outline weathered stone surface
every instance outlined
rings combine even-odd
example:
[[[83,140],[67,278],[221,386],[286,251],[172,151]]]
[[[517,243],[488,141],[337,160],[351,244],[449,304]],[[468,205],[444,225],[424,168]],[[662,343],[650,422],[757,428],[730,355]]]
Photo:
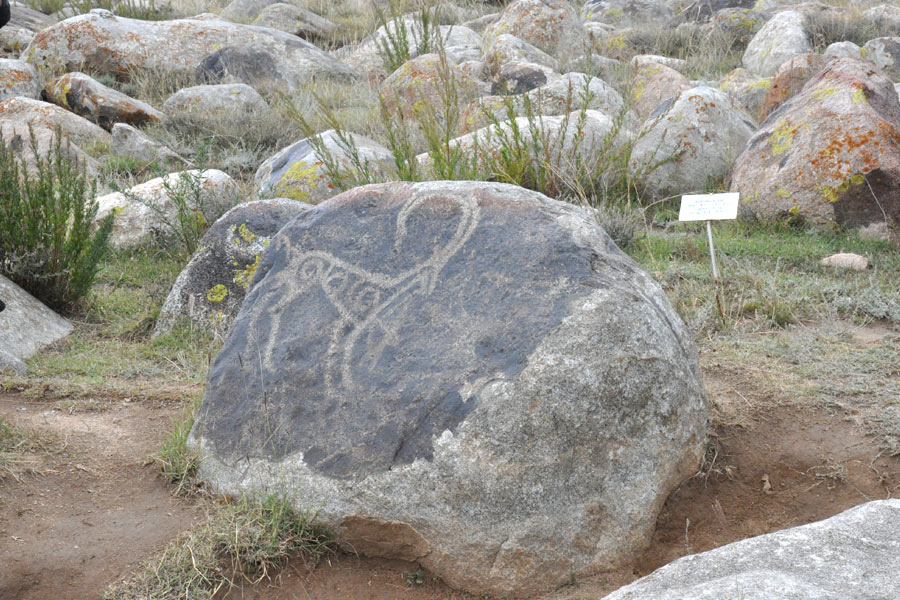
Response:
[[[7,278],[0,275],[0,317],[0,372],[6,369],[21,373],[26,370],[24,360],[32,356],[42,348],[68,335],[73,329],[72,325]]]
[[[297,36],[303,39],[313,42],[327,40],[330,34],[336,31],[338,26],[332,22],[310,11],[291,4],[277,3],[266,6],[255,20],[253,24],[258,26],[274,28]]]
[[[743,540],[706,552],[681,558],[645,577],[606,596],[603,600],[723,600],[733,598],[748,600],[889,600],[900,597],[900,537],[900,500],[892,499],[866,503],[825,520]]]
[[[882,70],[889,77],[894,81],[900,80],[900,37],[882,37],[870,40],[864,45],[861,51],[861,56]]]
[[[732,161],[743,149],[755,128],[753,118],[723,91],[707,87],[697,87],[685,91],[661,105],[644,125],[632,150],[629,169],[654,194],[703,192],[711,180],[723,178],[727,173]]]
[[[743,56],[743,65],[751,71],[759,75],[768,76],[774,75],[778,68],[785,62],[794,56],[813,51],[812,44],[804,28],[804,17],[802,13],[792,10],[779,13],[766,23],[751,40],[746,49]]]
[[[425,54],[407,61],[383,82],[380,89],[381,98],[385,107],[399,119],[412,118],[417,111],[432,110],[437,117],[445,112],[444,100],[447,96],[445,79],[453,80],[456,91],[454,97],[457,103],[457,111],[470,100],[479,96],[480,87],[477,81],[465,73],[454,63],[444,60],[437,54]]]
[[[692,87],[691,83],[684,75],[672,68],[661,64],[643,64],[636,67],[633,94],[633,109],[641,119],[647,119],[661,102],[678,95]]]
[[[681,7],[677,15],[668,21],[669,27],[674,27],[686,22],[703,23],[707,23],[711,21],[715,15],[721,11],[739,9],[752,9],[755,5],[757,0],[694,0],[685,6]]]
[[[46,129],[52,131],[59,127],[63,136],[75,144],[80,146],[96,144],[101,145],[108,145],[110,138],[110,134],[95,124],[69,111],[50,103],[23,97],[14,97],[0,102],[0,120],[6,121],[26,130],[29,124],[36,129]]]
[[[6,25],[0,29],[0,58],[16,59],[20,54],[30,43],[34,36],[34,32],[22,27],[11,25]]]
[[[330,180],[322,158],[308,139],[303,139],[280,151],[262,163],[254,176],[254,184],[260,197],[283,197],[315,204],[335,195],[341,191],[333,186]],[[360,160],[374,170],[390,170],[393,164],[393,154],[386,148],[365,136],[349,133],[345,133],[357,148]],[[335,130],[328,130],[319,134],[323,144],[341,168],[349,173],[356,169],[351,157]]]
[[[154,336],[169,332],[181,320],[190,321],[194,327],[220,334],[226,333],[243,302],[261,258],[272,238],[285,224],[311,207],[307,204],[286,199],[272,199],[242,203],[231,209],[215,222],[203,238],[197,251],[176,280],[161,310],[154,329]]]
[[[187,161],[165,145],[151,139],[139,130],[127,124],[118,123],[111,128],[112,139],[110,145],[110,153],[119,156],[126,156],[147,164],[155,162],[159,164],[172,166],[179,165],[188,165]]]
[[[892,5],[882,4],[868,9],[863,12],[863,17],[875,23],[890,27],[900,27],[900,7]]]
[[[183,88],[168,98],[163,105],[163,111],[170,117],[200,117],[204,119],[210,119],[228,117],[240,118],[249,114],[268,110],[268,104],[254,88],[244,83],[204,85]]]
[[[40,83],[36,69],[30,64],[23,61],[11,59],[0,59],[0,101],[16,96],[21,96],[36,99],[40,97]]]
[[[259,16],[263,9],[274,4],[278,4],[280,0],[233,0],[220,13],[221,17],[228,20],[241,23],[249,23]]]
[[[869,261],[866,257],[853,253],[838,253],[824,258],[819,262],[823,265],[846,269],[851,269],[857,271],[863,271],[870,267]]]
[[[675,70],[682,74],[688,69],[688,64],[686,60],[666,56],[649,54],[641,54],[633,57],[631,61],[632,66],[637,69],[644,67],[652,67],[658,65],[662,65]]]
[[[502,34],[512,35],[537,48],[558,60],[565,60],[582,54],[588,46],[589,41],[578,14],[572,4],[566,0],[516,0],[504,8],[496,22],[486,28],[483,36],[485,48],[493,46],[495,39]]]
[[[660,23],[667,20],[673,16],[672,10],[665,1],[657,0],[590,0],[582,7],[582,14],[585,20],[602,22],[614,25],[619,28],[631,27],[651,23]]]
[[[6,27],[13,27],[17,26],[28,30],[32,32],[36,32],[51,26],[55,23],[54,19],[43,13],[32,8],[26,3],[13,1],[10,21]]]
[[[766,91],[759,113],[759,120],[762,121],[779,106],[799,92],[809,80],[821,71],[832,59],[823,55],[814,53],[806,53],[794,57],[782,64],[771,81],[771,85]]]
[[[126,75],[133,69],[180,76],[194,74],[199,64],[210,61],[210,55],[232,52],[241,55],[263,55],[269,58],[267,81],[282,91],[293,92],[314,79],[352,81],[358,76],[352,69],[332,58],[312,44],[289,34],[268,28],[236,24],[217,19],[199,18],[152,22],[117,17],[108,11],[96,9],[89,14],[74,17],[39,32],[23,54],[23,59],[36,64],[61,64],[69,69],[90,68],[92,72]]]
[[[116,216],[109,244],[116,249],[123,249],[154,241],[171,242],[176,236],[172,226],[178,223],[178,208],[173,199],[179,196],[183,198],[185,206],[190,212],[184,218],[198,219],[202,217],[207,222],[213,221],[234,205],[238,194],[238,186],[226,173],[215,170],[192,170],[160,177],[133,187],[125,193],[117,192],[98,197],[99,208],[96,220],[100,220],[110,212],[115,210]]]
[[[357,188],[305,212],[278,233],[258,266],[255,282],[215,362],[190,443],[201,452],[201,476],[225,493],[282,491],[301,506],[316,506],[319,519],[335,528],[344,543],[376,555],[415,559],[453,586],[480,594],[517,595],[554,587],[570,576],[624,563],[649,541],[659,508],[674,485],[695,472],[705,439],[707,406],[691,337],[659,287],[610,241],[590,212],[514,186],[480,182],[389,183]]]
[[[82,73],[74,72],[58,77],[46,85],[41,95],[43,100],[56,104],[97,124],[109,132],[116,123],[124,123],[138,126],[162,121],[164,115],[145,102],[139,101],[106,86]]]
[[[855,227],[900,220],[900,130],[900,105],[892,83],[870,63],[855,59],[836,59],[806,85],[804,89],[772,113],[735,161],[731,176],[731,190],[741,191],[743,216],[771,220],[786,216],[800,217],[817,224],[837,223]]]
[[[524,93],[547,84],[550,78],[559,77],[553,70],[541,65],[519,61],[515,61],[504,64],[501,68],[491,88],[491,95],[515,95]]]
[[[718,87],[740,102],[745,107],[749,114],[759,121],[760,110],[767,91],[772,86],[772,79],[759,77],[742,68],[733,70],[718,82]]]

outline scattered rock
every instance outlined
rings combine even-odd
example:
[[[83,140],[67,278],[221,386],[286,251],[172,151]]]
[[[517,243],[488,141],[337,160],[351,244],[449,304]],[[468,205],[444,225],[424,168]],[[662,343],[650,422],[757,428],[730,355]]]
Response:
[[[111,211],[116,211],[116,216],[109,244],[116,249],[125,249],[151,242],[171,243],[177,237],[176,233],[180,224],[178,213],[181,204],[184,219],[202,219],[207,222],[213,221],[234,205],[238,194],[238,184],[223,172],[215,170],[191,170],[156,178],[136,186],[124,193],[120,192],[105,195],[98,198],[99,208],[96,220],[100,220]]]
[[[289,4],[279,2],[265,7],[253,23],[254,25],[273,28],[295,35],[310,42],[325,41],[339,28],[336,24],[308,10]]]
[[[851,41],[843,41],[841,42],[836,42],[829,45],[824,52],[824,55],[829,57],[842,58],[848,57],[860,59],[862,56],[861,48],[856,44]]]
[[[838,253],[824,258],[820,261],[822,265],[854,270],[855,271],[863,271],[870,267],[869,260],[861,255],[850,253]]]
[[[686,60],[658,55],[646,54],[634,56],[631,61],[632,66],[637,69],[644,67],[651,67],[657,65],[662,65],[682,73],[686,72],[688,65]]]
[[[0,371],[9,370],[22,374],[27,370],[24,361],[45,346],[65,337],[72,331],[73,326],[68,322],[7,278],[0,274],[0,306],[4,306],[0,313]]]
[[[696,87],[688,90],[660,105],[643,126],[633,147],[629,167],[633,175],[654,194],[661,195],[700,192],[706,189],[710,181],[724,178],[731,164],[732,158],[741,152],[755,129],[753,118],[724,92],[710,87]]]
[[[290,220],[309,209],[310,205],[286,199],[272,199],[241,203],[230,210],[214,223],[201,240],[199,248],[177,279],[161,310],[153,332],[154,336],[170,332],[180,319],[187,320],[196,328],[224,335],[241,306],[263,254],[273,236]]]
[[[616,26],[618,28],[636,27],[641,25],[665,22],[673,16],[672,9],[663,0],[589,0],[583,4],[582,13],[585,20],[592,21],[598,21]]]
[[[800,598],[831,600],[857,600],[900,598],[900,541],[895,533],[900,529],[900,500],[892,499],[869,502],[825,520],[743,540],[710,551],[681,558],[645,577],[606,596],[603,600],[721,600],[727,598],[741,598],[745,600],[793,600]]]
[[[31,64],[18,60],[0,58],[0,101],[17,96],[38,99],[40,95],[40,81],[36,70]]]
[[[707,23],[713,20],[714,16],[722,11],[731,10],[745,10],[753,8],[756,4],[756,0],[694,0],[680,9],[677,15],[672,19],[667,22],[670,27],[676,27],[682,23],[692,22],[695,23]]]
[[[268,28],[236,24],[214,18],[197,18],[166,21],[144,21],[119,17],[106,10],[96,9],[87,14],[71,18],[39,32],[23,54],[23,59],[38,65],[62,65],[71,70],[86,68],[92,72],[125,75],[136,70],[177,77],[193,75],[200,65],[211,61],[210,56],[232,53],[242,56],[266,56],[269,62],[263,61],[265,81],[288,93],[297,91],[315,78],[350,82],[358,77],[353,70],[332,58],[312,44],[289,34]],[[213,73],[216,62],[207,69]],[[157,51],[148,52],[147,47]]]
[[[41,95],[42,99],[62,107],[97,124],[109,132],[116,123],[123,123],[138,126],[161,121],[165,116],[147,103],[137,100],[101,84],[85,74],[75,72],[58,77],[46,85]]]
[[[742,193],[742,213],[743,217],[770,220],[788,217],[799,218],[815,224],[839,224],[851,227],[865,227],[875,223],[900,222],[900,130],[900,104],[892,82],[868,62],[843,57],[834,61],[805,85],[802,91],[773,112],[734,162],[731,177],[731,189]]]
[[[812,44],[804,28],[804,17],[802,13],[792,10],[788,10],[777,14],[762,27],[751,40],[746,49],[743,56],[743,65],[751,71],[759,75],[768,77],[775,74],[778,69],[784,62],[797,55],[814,51]]]
[[[558,61],[538,48],[510,34],[503,33],[492,38],[484,44],[482,51],[482,58],[491,73],[498,74],[503,66],[512,62],[523,62],[541,65],[555,71],[558,67]]]
[[[254,184],[260,197],[283,197],[316,204],[340,192],[331,181],[323,158],[307,137],[283,149],[262,163],[254,176]],[[360,161],[375,171],[393,169],[393,155],[389,150],[369,138],[347,132],[347,141],[357,148]],[[341,170],[350,176],[360,165],[354,164],[352,154],[334,130],[328,130],[319,134],[323,144]]]
[[[513,61],[503,65],[491,89],[491,95],[519,95],[547,84],[548,80],[554,76],[555,72],[545,66],[519,61]]]
[[[692,338],[658,285],[610,241],[591,212],[515,186],[480,182],[401,183],[359,187],[305,212],[286,226],[272,241],[228,337],[210,369],[209,384],[189,443],[201,453],[200,475],[223,493],[283,491],[301,507],[315,506],[319,520],[333,528],[341,542],[361,553],[415,560],[456,588],[504,597],[552,589],[570,577],[626,563],[647,545],[666,496],[686,477],[695,473],[706,441],[707,404]]]
[[[204,85],[183,88],[168,98],[163,105],[163,111],[171,118],[195,118],[210,119],[231,117],[236,118],[241,118],[253,113],[265,111],[269,108],[267,103],[253,87],[243,83]]]

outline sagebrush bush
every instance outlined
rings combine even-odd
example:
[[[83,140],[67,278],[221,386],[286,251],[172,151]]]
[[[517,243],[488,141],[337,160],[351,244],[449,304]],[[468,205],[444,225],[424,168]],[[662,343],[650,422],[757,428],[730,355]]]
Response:
[[[88,176],[85,165],[71,157],[58,129],[47,155],[41,157],[32,131],[30,142],[34,157],[33,169],[29,170],[11,147],[4,146],[0,155],[0,272],[51,308],[68,311],[89,291],[99,268],[99,262],[107,251],[114,215],[110,214],[95,226],[93,222],[97,214],[96,181]]]

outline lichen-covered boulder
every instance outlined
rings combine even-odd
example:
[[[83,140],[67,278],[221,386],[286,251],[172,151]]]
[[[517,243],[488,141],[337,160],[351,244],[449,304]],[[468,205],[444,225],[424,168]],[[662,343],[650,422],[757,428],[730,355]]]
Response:
[[[37,164],[39,159],[46,160],[58,145],[62,154],[84,166],[85,170],[89,175],[96,176],[100,170],[100,163],[72,141],[64,136],[62,140],[58,139],[57,130],[40,124],[30,125],[14,119],[0,118],[0,140],[6,147],[10,148],[28,173],[37,174]]]
[[[900,597],[900,537],[900,500],[891,499],[865,503],[825,520],[743,540],[706,552],[681,558],[607,596],[603,600],[721,600],[735,598],[746,600],[795,600],[800,599],[839,600],[887,600]]]
[[[21,374],[27,370],[24,360],[32,356],[42,348],[68,335],[73,329],[72,324],[68,322],[7,278],[0,274],[0,342],[0,373],[7,369]]]
[[[427,182],[361,186],[313,208],[289,223],[273,240],[258,267],[254,283],[215,362],[189,443],[200,452],[200,475],[219,493],[283,493],[300,507],[315,507],[319,521],[331,526],[342,543],[362,554],[415,560],[456,588],[504,597],[551,589],[570,577],[624,564],[648,544],[662,503],[675,485],[696,471],[707,429],[707,402],[691,337],[659,286],[609,240],[591,212],[515,186],[481,182]]]
[[[292,35],[268,28],[237,24],[215,18],[196,18],[165,21],[145,21],[115,16],[109,11],[96,9],[87,14],[73,17],[37,33],[21,58],[37,65],[61,65],[72,70],[84,68],[96,73],[108,73],[127,76],[131,71],[150,71],[158,74],[176,76],[193,75],[198,66],[214,54],[232,51],[238,53],[255,53],[267,57],[259,66],[266,69],[266,82],[283,92],[294,92],[315,79],[335,80],[348,82],[356,79],[357,74],[347,66],[335,60],[312,44]]]
[[[213,119],[227,117],[240,118],[247,115],[268,110],[268,105],[262,96],[252,87],[243,83],[200,85],[181,89],[169,97],[163,104],[163,110],[169,117]]]
[[[804,15],[797,11],[790,10],[779,13],[770,19],[752,38],[743,55],[743,66],[759,75],[767,77],[773,75],[782,64],[794,56],[813,51],[813,46],[804,27]]]
[[[259,16],[253,21],[254,25],[281,30],[312,42],[327,40],[338,28],[336,24],[308,10],[289,4],[279,2],[268,6],[261,10]]]
[[[34,99],[22,97],[13,97],[0,102],[0,120],[6,121],[26,130],[29,125],[36,129],[44,129],[52,131],[58,128],[66,139],[79,146],[108,146],[110,139],[110,134],[91,121],[53,104]]]
[[[578,13],[568,0],[515,0],[504,8],[496,22],[487,27],[483,35],[485,48],[491,46],[496,38],[503,34],[512,35],[537,48],[558,60],[566,60],[582,54],[588,46],[589,40]]]
[[[0,101],[17,96],[21,96],[36,99],[40,97],[40,81],[36,70],[33,65],[19,60],[0,58]]]
[[[464,72],[455,64],[433,53],[419,56],[404,63],[382,83],[380,90],[383,105],[397,118],[403,119],[411,118],[418,112],[425,110],[430,111],[437,117],[441,117],[446,109],[443,102],[448,98],[447,87],[447,80],[451,81],[456,93],[451,94],[457,105],[455,110],[459,110],[468,101],[479,96],[480,86],[476,80]]]
[[[161,310],[154,329],[154,336],[167,333],[182,320],[191,323],[193,327],[221,335],[227,332],[234,317],[241,307],[263,253],[276,233],[288,222],[311,207],[307,204],[286,199],[256,200],[239,204],[220,217],[206,233],[193,257],[177,278]]]
[[[492,83],[491,94],[496,95],[514,95],[521,94],[545,85],[552,79],[559,77],[558,73],[543,65],[519,61],[512,61],[501,66],[499,73]]]
[[[583,4],[581,13],[585,20],[602,22],[621,28],[632,27],[654,23],[662,23],[673,16],[673,11],[664,0],[589,0]]]
[[[724,178],[734,157],[740,154],[755,128],[754,121],[739,103],[735,103],[726,93],[710,87],[698,87],[687,90],[660,105],[639,132],[631,154],[629,167],[634,177],[652,193],[658,195],[678,194],[704,191],[710,182]]]
[[[73,72],[54,79],[46,85],[41,95],[43,100],[56,104],[97,124],[109,132],[116,123],[123,123],[138,126],[160,122],[165,116],[148,104],[105,86],[83,73]]]
[[[810,79],[817,74],[833,59],[817,53],[806,53],[794,57],[782,64],[772,79],[761,104],[758,120],[762,121],[778,107],[801,90]]]
[[[98,221],[111,212],[115,212],[116,216],[109,244],[116,249],[124,249],[152,242],[170,243],[179,238],[182,218],[205,223],[213,222],[236,203],[238,192],[238,184],[224,172],[216,170],[190,170],[159,177],[133,187],[125,192],[116,192],[98,197],[99,210],[96,217]]]
[[[559,61],[542,50],[511,34],[503,33],[492,38],[483,45],[481,57],[490,73],[498,74],[503,66],[511,62],[526,62],[544,66],[555,71],[559,65]]]
[[[805,88],[770,115],[734,162],[731,175],[731,189],[742,194],[742,213],[745,217],[772,220],[784,217],[801,218],[816,224],[836,223],[854,227],[900,222],[900,104],[892,82],[871,64],[858,59],[838,58],[806,84]]]
[[[316,204],[341,192],[332,182],[325,161],[309,138],[305,138],[283,149],[263,162],[254,176],[254,184],[260,197],[265,198],[281,197]],[[352,150],[345,145],[335,130],[328,130],[318,134],[325,149],[342,174],[351,180],[354,174],[359,175],[358,167],[366,167],[375,172],[391,171],[393,165],[393,156],[390,150],[365,136],[344,132],[345,138],[356,148],[361,165],[354,164]]]

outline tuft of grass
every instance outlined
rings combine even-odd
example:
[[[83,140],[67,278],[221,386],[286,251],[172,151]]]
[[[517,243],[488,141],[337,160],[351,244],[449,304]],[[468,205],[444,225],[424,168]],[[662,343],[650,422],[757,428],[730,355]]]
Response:
[[[54,454],[62,451],[62,445],[50,434],[28,431],[16,426],[0,415],[0,482],[8,478],[20,481],[23,475],[40,473],[41,460],[35,453]]]
[[[106,589],[105,600],[209,600],[235,586],[273,580],[289,561],[298,557],[314,563],[332,549],[331,536],[325,527],[315,521],[316,513],[295,509],[285,496],[272,495],[260,500],[242,497],[236,501],[217,506],[203,524],[177,538],[158,556],[146,562],[134,577]]]

